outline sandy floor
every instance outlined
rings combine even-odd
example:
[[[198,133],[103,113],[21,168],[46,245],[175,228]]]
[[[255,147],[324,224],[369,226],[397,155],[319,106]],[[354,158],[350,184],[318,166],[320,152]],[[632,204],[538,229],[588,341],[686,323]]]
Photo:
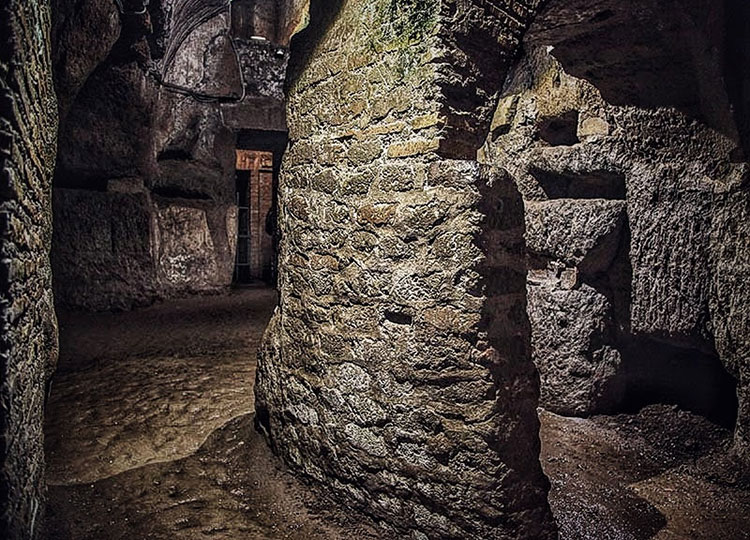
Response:
[[[178,300],[133,312],[110,314],[60,313],[61,355],[49,400],[46,426],[48,481],[54,485],[93,482],[139,466],[182,458],[194,453],[211,433],[235,417],[254,412],[253,388],[256,362],[256,348],[275,303],[275,292],[266,289],[241,290],[231,295]]]
[[[370,539],[379,537],[367,519],[319,501],[309,489],[285,471],[253,428],[253,392],[256,348],[276,299],[273,290],[247,289],[220,296],[180,300],[125,314],[61,314],[61,361],[49,400],[46,425],[49,492],[49,539],[71,540],[138,539]],[[655,406],[636,414],[573,420],[542,411],[543,465],[552,483],[551,504],[561,530],[562,539],[633,539],[750,538],[750,498],[746,484],[724,453],[730,434],[698,417],[665,406]]]

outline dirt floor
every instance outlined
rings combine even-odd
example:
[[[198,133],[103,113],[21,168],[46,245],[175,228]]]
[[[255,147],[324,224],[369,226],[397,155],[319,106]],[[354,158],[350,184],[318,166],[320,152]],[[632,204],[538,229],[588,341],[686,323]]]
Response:
[[[551,482],[550,503],[560,530],[563,539],[594,539],[729,540],[750,538],[750,485],[746,474],[727,454],[732,433],[696,415],[665,405],[652,405],[633,415],[599,416],[588,419],[566,418],[541,410],[542,465]]]
[[[46,426],[49,493],[49,540],[192,539],[380,539],[370,520],[323,501],[279,464],[253,427],[253,388],[257,346],[277,297],[269,289],[243,289],[226,295],[173,301],[130,313],[105,314],[61,313],[61,360],[49,398]],[[731,434],[701,418],[668,406],[652,406],[636,414],[573,420],[542,411],[542,463],[551,481],[551,504],[564,539],[750,539],[750,497],[747,483],[725,452]]]
[[[61,357],[48,403],[45,429],[49,492],[49,540],[232,539],[377,539],[367,519],[354,519],[348,511],[327,505],[322,507],[312,492],[282,468],[253,427],[256,350],[277,298],[270,289],[241,289],[227,295],[176,300],[133,312],[108,314],[60,313]]]

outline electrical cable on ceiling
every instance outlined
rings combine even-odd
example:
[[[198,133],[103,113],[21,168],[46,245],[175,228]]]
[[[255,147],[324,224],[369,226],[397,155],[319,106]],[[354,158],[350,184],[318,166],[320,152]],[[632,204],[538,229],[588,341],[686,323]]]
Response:
[[[179,49],[186,39],[200,26],[224,12],[228,12],[231,2],[230,0],[185,0],[177,6],[173,15],[173,24],[172,35],[165,54],[162,66],[162,76],[165,76],[167,71],[172,64]]]
[[[175,34],[170,42],[162,64],[161,71],[155,70],[151,73],[159,84],[169,91],[191,97],[201,102],[212,102],[235,103],[243,101],[246,96],[246,83],[238,51],[235,43],[228,30],[225,35],[229,41],[237,64],[241,88],[241,96],[224,96],[205,93],[166,81],[166,76],[170,67],[173,65],[177,52],[186,39],[201,26],[224,12],[230,14],[231,0],[186,0],[175,14]]]
[[[238,67],[238,71],[241,88],[241,93],[239,96],[233,95],[221,95],[209,94],[166,81],[157,67],[151,66],[148,70],[148,74],[161,86],[166,90],[174,93],[190,97],[202,103],[237,103],[241,102],[245,99],[247,92],[246,82],[239,55],[235,42],[227,32],[226,36],[230,44]]]
[[[229,41],[234,56],[237,64],[241,88],[241,95],[222,95],[210,94],[167,81],[166,77],[170,67],[174,64],[175,57],[180,47],[191,34],[201,26],[226,11],[228,14],[231,4],[231,0],[187,0],[178,6],[174,15],[174,30],[160,69],[153,62],[147,69],[147,73],[159,85],[168,91],[189,97],[203,103],[239,103],[245,99],[247,91],[245,78],[239,54],[234,40],[228,30],[224,34]],[[121,14],[126,14],[122,0],[114,0]],[[148,1],[146,1],[142,11],[129,13],[140,15],[147,12]]]

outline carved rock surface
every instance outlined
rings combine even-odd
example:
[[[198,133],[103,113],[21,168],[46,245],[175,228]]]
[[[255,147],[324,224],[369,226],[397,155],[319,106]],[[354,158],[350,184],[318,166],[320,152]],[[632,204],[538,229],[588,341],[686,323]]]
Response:
[[[587,274],[592,275],[609,269],[619,249],[622,229],[626,220],[625,201],[612,201],[596,199],[588,201],[558,199],[550,201],[538,202],[530,201],[525,204],[527,247],[531,255],[563,262],[566,266],[575,267]]]
[[[122,309],[148,304],[156,299],[225,288],[231,284],[237,230],[236,217],[228,216],[235,203],[235,167],[236,129],[223,124],[222,105],[171,92],[159,84],[151,71],[155,69],[167,82],[205,94],[228,97],[241,95],[239,63],[230,43],[228,9],[222,2],[192,3],[181,0],[151,1],[143,14],[137,2],[124,2],[125,13],[118,13],[115,2],[65,4],[57,1],[53,11],[53,48],[56,83],[62,98],[63,118],[54,184],[56,231],[53,240],[58,300],[68,307],[99,310]],[[284,75],[286,48],[265,47],[280,66],[266,74],[277,102]],[[194,233],[179,226],[196,226]],[[205,13],[214,14],[198,25]]]
[[[54,232],[58,247],[53,256],[56,301],[61,305],[92,310],[122,310],[149,304],[159,298],[219,290],[226,285],[226,275],[231,276],[234,258],[234,235],[229,232],[236,230],[236,212],[231,212],[229,206],[217,206],[200,201],[153,199],[142,187],[130,192],[98,192],[87,190],[57,189],[54,204],[56,225]]]
[[[569,415],[586,415],[592,407],[601,410],[612,410],[617,403],[621,401],[624,390],[623,382],[617,378],[622,359],[612,340],[612,308],[605,295],[586,284],[572,290],[545,284],[529,287],[528,313],[533,323],[532,345],[541,380],[541,400],[547,408]]]
[[[491,124],[491,136],[482,151],[482,161],[509,172],[526,202],[526,238],[530,256],[529,312],[534,338],[534,358],[542,376],[542,405],[563,413],[587,414],[666,399],[703,413],[706,384],[723,388],[713,407],[728,411],[737,407],[727,370],[736,380],[739,407],[734,449],[747,457],[748,439],[748,314],[746,298],[748,246],[748,166],[742,152],[742,126],[732,120],[731,89],[716,69],[723,33],[733,29],[714,24],[723,17],[722,7],[700,2],[672,4],[673,12],[650,0],[626,4],[604,0],[588,2],[548,2],[525,37],[525,53],[505,87]],[[678,18],[686,24],[659,26],[653,22]],[[559,321],[568,324],[550,337]],[[699,53],[693,44],[708,44]]]
[[[35,539],[41,531],[45,507],[44,459],[42,426],[46,383],[54,371],[57,358],[57,324],[53,304],[51,267],[49,257],[52,230],[51,181],[56,148],[57,108],[52,79],[52,67],[48,44],[50,40],[50,9],[46,2],[27,2],[19,0],[1,0],[0,6],[0,106],[0,306],[0,537],[12,540]]]

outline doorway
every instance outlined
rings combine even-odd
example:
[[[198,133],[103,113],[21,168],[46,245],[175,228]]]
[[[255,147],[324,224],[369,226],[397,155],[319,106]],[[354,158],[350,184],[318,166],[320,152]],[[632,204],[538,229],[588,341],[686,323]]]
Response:
[[[273,236],[275,217],[273,211],[273,179],[274,173],[272,152],[256,150],[237,150],[236,179],[236,199],[238,210],[237,245],[234,278],[234,284],[248,284],[258,281],[270,281],[272,277],[274,253]]]

